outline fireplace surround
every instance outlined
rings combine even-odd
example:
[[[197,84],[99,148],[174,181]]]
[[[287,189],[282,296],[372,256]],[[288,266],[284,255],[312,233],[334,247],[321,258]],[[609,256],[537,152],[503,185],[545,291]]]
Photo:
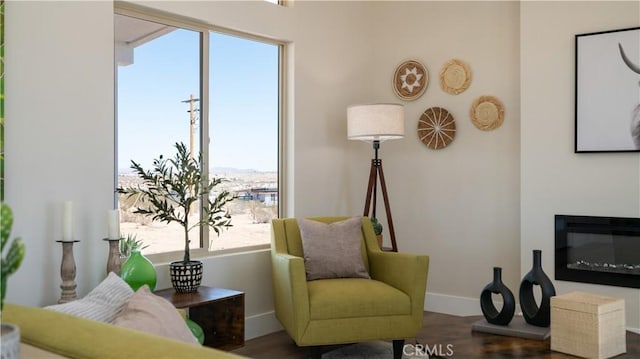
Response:
[[[555,279],[560,280],[608,285],[635,288],[640,288],[640,218],[603,217],[587,216],[555,215]]]

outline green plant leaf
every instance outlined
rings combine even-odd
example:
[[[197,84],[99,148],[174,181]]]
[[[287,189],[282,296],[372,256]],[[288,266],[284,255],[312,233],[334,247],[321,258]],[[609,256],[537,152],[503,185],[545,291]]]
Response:
[[[0,238],[1,242],[0,251],[4,251],[5,244],[6,244],[9,238],[12,227],[13,221],[13,216],[11,208],[5,203],[0,204]]]

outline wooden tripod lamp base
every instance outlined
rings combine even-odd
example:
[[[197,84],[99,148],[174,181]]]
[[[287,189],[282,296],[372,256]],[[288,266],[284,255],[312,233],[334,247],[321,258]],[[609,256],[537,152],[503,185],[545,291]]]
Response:
[[[364,209],[363,216],[376,217],[376,202],[377,178],[379,175],[381,189],[385,206],[385,212],[387,220],[388,229],[390,234],[391,243],[393,253],[398,251],[392,217],[386,185],[382,165],[382,161],[379,159],[372,159]],[[372,211],[370,213],[371,203],[373,201]]]

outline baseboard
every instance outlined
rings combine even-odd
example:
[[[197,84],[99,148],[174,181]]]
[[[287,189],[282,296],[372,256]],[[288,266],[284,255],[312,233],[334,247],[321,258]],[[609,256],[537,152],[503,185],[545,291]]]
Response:
[[[275,332],[279,331],[283,329],[276,317],[274,311],[267,312],[245,317],[245,340],[247,340],[266,335]]]
[[[479,298],[472,298],[434,293],[426,292],[425,303],[424,309],[428,311],[452,315],[461,316],[482,315],[482,313],[479,302]]]
[[[432,293],[426,292],[424,311],[426,311],[459,316],[483,315],[480,307],[479,298],[472,298],[448,295],[437,293]],[[626,330],[639,334],[640,334],[640,328],[635,328],[627,326]],[[516,309],[516,315],[522,315],[518,306]]]

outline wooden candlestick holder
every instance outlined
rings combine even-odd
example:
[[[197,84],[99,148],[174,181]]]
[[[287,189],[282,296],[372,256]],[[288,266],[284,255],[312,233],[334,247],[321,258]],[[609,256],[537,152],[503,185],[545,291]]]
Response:
[[[109,247],[109,251],[106,270],[107,270],[107,274],[113,272],[118,275],[120,275],[121,267],[122,263],[121,259],[121,255],[119,247],[120,240],[124,238],[112,239],[108,238],[104,238],[103,241],[108,241]]]
[[[76,276],[76,266],[73,251],[73,244],[80,241],[79,240],[65,241],[60,241],[59,239],[58,243],[62,243],[62,249],[63,249],[61,265],[61,274],[62,282],[60,286],[61,290],[62,290],[61,297],[58,302],[60,304],[72,301],[77,299],[75,278]]]

